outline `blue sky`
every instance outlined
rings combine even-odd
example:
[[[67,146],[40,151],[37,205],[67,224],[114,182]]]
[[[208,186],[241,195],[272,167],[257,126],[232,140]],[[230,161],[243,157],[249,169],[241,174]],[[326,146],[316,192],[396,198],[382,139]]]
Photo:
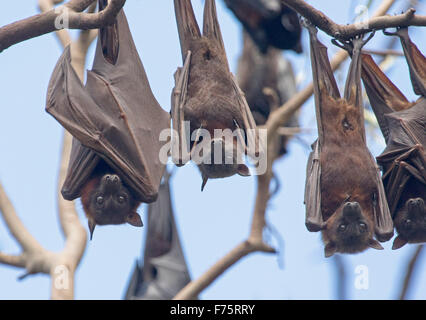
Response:
[[[63,243],[56,211],[56,185],[62,129],[58,123],[44,111],[46,91],[50,75],[62,50],[54,35],[45,35],[14,46],[0,54],[0,153],[0,179],[25,225],[44,247],[54,251],[61,250]],[[238,263],[201,294],[204,299],[334,299],[334,269],[331,260],[323,258],[323,247],[318,233],[309,233],[304,225],[303,191],[308,150],[303,143],[292,141],[288,157],[274,163],[274,168],[282,184],[281,192],[270,201],[267,215],[268,223],[274,226],[284,239],[282,254],[283,269],[279,266],[276,255],[253,254]],[[256,187],[254,178],[235,177],[209,181],[203,193],[200,192],[201,178],[196,166],[190,164],[176,170],[171,183],[176,216],[183,246],[192,277],[197,277],[248,235]],[[107,226],[96,229],[94,240],[90,242],[77,272],[75,286],[77,299],[122,299],[134,261],[141,255],[145,230],[128,226]],[[174,71],[181,63],[181,59],[172,1],[128,0],[124,7],[136,45],[145,67],[155,96],[164,109],[169,110]],[[383,244],[384,251],[369,250],[358,255],[344,256],[348,274],[348,297],[354,299],[384,299],[395,298],[399,291],[405,264],[415,248],[409,245],[397,251],[391,251],[392,241]],[[0,266],[0,299],[45,299],[49,298],[50,280],[46,275],[32,276],[23,281],[16,281],[22,270]],[[221,1],[217,1],[219,19],[231,68],[235,71],[241,46],[240,26]],[[356,4],[366,1],[315,1],[309,2],[326,13],[338,23],[350,23]],[[18,0],[5,2],[0,13],[0,26],[37,13],[36,1]],[[299,89],[311,79],[307,33],[303,32],[304,53],[298,56],[292,53],[286,53],[298,75],[304,77]],[[409,80],[406,62],[399,57],[388,74],[409,99],[415,99]],[[426,299],[426,256],[424,254],[409,297],[415,299]],[[355,269],[357,265],[367,265],[369,273],[369,289],[360,291],[354,287]],[[19,249],[0,219],[0,251],[18,253]],[[304,104],[301,114],[302,127],[315,128],[313,99]],[[376,139],[369,138],[373,155],[379,154],[384,145],[379,132],[375,130]],[[422,51],[426,52],[422,29],[418,28],[409,32]],[[370,49],[387,41],[379,32],[369,45]],[[202,0],[192,0],[199,22],[202,16]],[[330,37],[319,33],[332,55],[337,49],[330,44]],[[346,66],[335,75],[342,86],[348,70]],[[405,1],[399,1],[389,12],[398,14]],[[312,135],[302,135],[303,140],[310,144],[316,137],[315,129]],[[139,211],[146,222],[146,207],[142,206]],[[88,69],[93,58],[93,45],[88,60]],[[425,14],[425,5],[418,7],[418,13]],[[78,201],[80,217],[86,223]]]

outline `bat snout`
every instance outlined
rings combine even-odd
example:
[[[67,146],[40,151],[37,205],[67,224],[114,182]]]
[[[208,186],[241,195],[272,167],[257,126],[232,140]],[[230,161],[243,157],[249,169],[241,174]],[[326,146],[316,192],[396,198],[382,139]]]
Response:
[[[417,209],[422,208],[424,207],[424,203],[423,199],[419,198],[414,198],[407,200],[406,204],[408,209]]]
[[[118,191],[120,189],[121,185],[121,180],[119,176],[114,174],[107,174],[102,177],[101,184],[102,189],[104,189],[104,192],[109,193],[114,193]]]
[[[343,208],[343,216],[348,219],[351,220],[357,220],[361,218],[362,218],[361,209],[361,207],[358,202],[346,202]]]

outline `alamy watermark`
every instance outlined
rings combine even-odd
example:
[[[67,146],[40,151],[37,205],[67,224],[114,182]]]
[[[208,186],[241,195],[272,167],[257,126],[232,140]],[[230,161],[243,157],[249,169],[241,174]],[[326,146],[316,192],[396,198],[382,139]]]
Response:
[[[355,271],[356,276],[355,278],[354,285],[357,290],[368,290],[369,288],[369,270],[367,266],[365,265],[360,265],[356,266]]]

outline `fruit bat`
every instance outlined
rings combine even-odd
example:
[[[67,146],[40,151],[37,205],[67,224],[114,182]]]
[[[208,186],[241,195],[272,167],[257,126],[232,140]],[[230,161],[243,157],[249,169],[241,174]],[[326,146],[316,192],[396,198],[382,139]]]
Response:
[[[327,55],[327,48],[318,40],[316,27],[305,21],[310,37],[311,57],[316,113],[319,137],[312,147],[308,162],[305,195],[307,229],[312,232],[321,230],[325,248],[325,256],[330,258],[335,252],[346,253],[361,252],[368,248],[384,249],[377,240],[383,242],[389,240],[393,235],[393,225],[378,168],[366,145],[361,88],[361,48],[369,39],[356,38],[352,40],[353,47],[352,58],[343,98],[341,98]]]
[[[165,166],[159,159],[159,151],[162,145],[159,140],[160,131],[170,129],[170,116],[159,105],[152,93],[141,61],[135,47],[124,12],[120,11],[114,24],[100,29],[92,71],[87,72],[87,83],[83,87],[71,64],[70,48],[67,47],[57,63],[50,80],[47,97],[46,111],[74,136],[67,176],[61,191],[64,198],[70,200],[80,197],[88,220],[91,238],[96,225],[117,224],[128,223],[135,226],[142,226],[142,221],[136,210],[141,202],[151,202],[156,200],[159,186]],[[101,11],[105,6],[106,2],[102,0],[99,3]]]
[[[237,78],[240,87],[244,93],[254,119],[257,125],[265,125],[271,111],[281,106],[297,92],[294,74],[291,64],[284,58],[282,51],[274,48],[269,48],[265,54],[261,53],[249,35],[243,31],[243,50],[238,62]],[[282,155],[286,153],[286,147],[289,136],[280,136],[278,146],[278,155]],[[297,116],[294,116],[284,125],[288,127],[298,127]],[[263,92],[267,88],[273,91],[273,98],[269,97]]]
[[[245,30],[247,31],[262,53],[266,53],[269,47],[274,47],[280,49],[291,49],[298,53],[302,53],[301,40],[301,27],[297,13],[288,7],[282,4],[280,0],[225,0],[226,5],[232,11],[242,24]]]
[[[190,0],[174,0],[175,11],[183,61],[183,67],[178,69],[175,75],[175,85],[172,96],[172,110],[173,132],[177,134],[172,147],[173,161],[178,165],[184,165],[191,158],[199,167],[203,180],[201,191],[209,178],[223,178],[238,174],[244,176],[250,175],[248,167],[243,163],[242,158],[243,153],[249,154],[250,141],[258,141],[254,132],[256,126],[244,96],[229,69],[221,33],[216,13],[215,0],[206,0],[204,7],[204,22],[202,35],[199,29]],[[216,137],[215,131],[238,133],[232,136]],[[204,144],[209,146],[198,153],[200,145]],[[195,154],[200,156],[198,161],[194,161]],[[189,133],[186,129],[189,121]],[[184,150],[189,151],[184,155]]]
[[[143,268],[137,262],[132,274],[131,279],[125,297],[127,299],[156,299],[167,300],[171,299],[191,280],[180,243],[179,236],[175,223],[172,204],[170,194],[169,180],[170,174],[166,172],[163,182],[160,186],[158,198],[156,202],[148,204],[148,222],[144,253]]]
[[[415,102],[410,102],[381,70],[369,55],[363,54],[362,58],[363,64],[362,77],[370,103],[375,114],[386,142],[386,149],[376,158],[378,163],[382,168],[383,173],[382,177],[391,213],[398,236],[394,240],[393,249],[399,249],[407,243],[418,243],[426,241],[426,211],[425,207],[426,195],[426,94],[426,59],[410,39],[406,27],[397,31],[402,43],[409,68],[414,91],[423,96]]]

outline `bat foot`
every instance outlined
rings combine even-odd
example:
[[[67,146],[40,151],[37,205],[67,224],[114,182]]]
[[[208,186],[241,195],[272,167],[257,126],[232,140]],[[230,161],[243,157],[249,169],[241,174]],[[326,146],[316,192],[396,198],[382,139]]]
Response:
[[[316,38],[318,30],[317,29],[315,25],[309,20],[305,18],[302,18],[301,21],[302,26],[306,28],[309,32],[311,35],[311,36]]]

